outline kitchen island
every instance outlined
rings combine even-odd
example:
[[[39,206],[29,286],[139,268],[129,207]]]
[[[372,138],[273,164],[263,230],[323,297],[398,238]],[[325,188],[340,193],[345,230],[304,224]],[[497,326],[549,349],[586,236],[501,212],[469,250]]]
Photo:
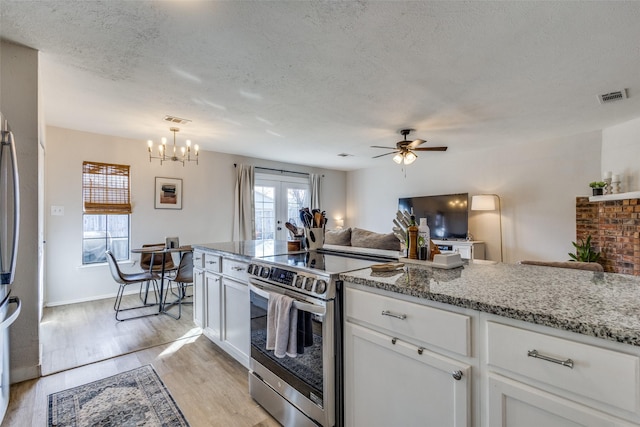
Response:
[[[640,426],[640,278],[617,274],[515,264],[492,264],[471,262],[465,266],[447,270],[412,264],[393,272],[377,272],[367,269],[340,275],[345,284],[345,420],[347,426],[396,424],[401,425],[508,426],[548,425],[553,426]]]

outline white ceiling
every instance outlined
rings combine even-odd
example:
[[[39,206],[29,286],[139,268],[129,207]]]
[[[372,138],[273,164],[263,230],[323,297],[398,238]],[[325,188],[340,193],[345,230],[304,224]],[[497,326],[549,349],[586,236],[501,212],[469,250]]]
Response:
[[[389,157],[370,159],[384,152],[369,145],[392,145],[401,138],[397,130],[407,127],[417,129],[411,136],[428,140],[425,145],[449,145],[449,152],[419,154],[423,156],[450,156],[452,152],[496,145],[529,142],[605,128],[640,116],[640,2],[604,2],[292,1],[0,1],[0,34],[3,38],[40,50],[43,102],[46,124],[140,140],[140,155],[144,155],[147,138],[172,137],[163,118],[167,114],[193,120],[178,135],[179,145],[188,137],[204,149],[313,166],[349,170],[392,162]],[[630,99],[600,106],[597,95],[627,87]]]

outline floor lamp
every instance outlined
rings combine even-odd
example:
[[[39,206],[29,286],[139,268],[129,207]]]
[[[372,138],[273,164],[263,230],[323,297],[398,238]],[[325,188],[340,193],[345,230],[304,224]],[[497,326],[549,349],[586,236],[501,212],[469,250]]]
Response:
[[[503,238],[502,234],[501,211],[501,201],[500,197],[496,194],[483,194],[472,196],[471,205],[471,211],[494,211],[497,209],[499,212],[500,245],[500,249],[501,255],[500,261],[503,262]]]

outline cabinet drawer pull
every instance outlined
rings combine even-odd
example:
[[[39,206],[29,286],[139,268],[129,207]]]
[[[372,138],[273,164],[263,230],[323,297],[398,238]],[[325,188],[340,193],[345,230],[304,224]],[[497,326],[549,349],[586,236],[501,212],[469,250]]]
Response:
[[[458,370],[451,373],[453,378],[458,381],[461,380],[461,379],[463,375],[462,371]]]
[[[392,312],[388,310],[384,310],[381,314],[384,316],[388,316],[404,320],[408,317],[407,316],[406,314],[400,314],[392,313]]]
[[[398,339],[399,338],[393,337],[391,341],[393,345],[395,345]]]
[[[424,350],[426,349],[423,347],[419,347],[417,351],[419,355],[422,355]]]
[[[243,271],[244,269],[243,267],[235,266],[231,268],[233,269],[231,270],[238,271]]]
[[[565,360],[561,360],[540,354],[536,349],[527,351],[527,356],[540,359],[554,363],[573,369],[574,364],[573,360],[569,358]]]
[[[207,261],[208,264],[217,264],[217,261]]]

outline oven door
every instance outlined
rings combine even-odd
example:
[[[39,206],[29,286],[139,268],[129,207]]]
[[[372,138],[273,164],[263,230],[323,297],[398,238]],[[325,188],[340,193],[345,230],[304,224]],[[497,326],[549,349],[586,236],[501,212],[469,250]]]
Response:
[[[335,394],[334,324],[333,301],[326,301],[303,295],[267,283],[255,278],[249,278],[251,313],[251,353],[250,368],[257,376],[290,403],[295,406],[307,416],[324,426],[334,426]],[[267,314],[269,298],[272,293],[285,294],[295,299],[293,304],[298,310],[298,328],[303,328],[302,335],[298,332],[298,353],[296,357],[277,358],[272,350],[266,350]]]

